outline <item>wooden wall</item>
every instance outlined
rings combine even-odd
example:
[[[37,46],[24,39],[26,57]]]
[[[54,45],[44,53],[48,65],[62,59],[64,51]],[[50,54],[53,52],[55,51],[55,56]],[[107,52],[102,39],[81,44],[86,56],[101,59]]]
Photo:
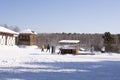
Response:
[[[19,34],[18,41],[18,45],[36,45],[36,36],[38,35],[32,34]]]

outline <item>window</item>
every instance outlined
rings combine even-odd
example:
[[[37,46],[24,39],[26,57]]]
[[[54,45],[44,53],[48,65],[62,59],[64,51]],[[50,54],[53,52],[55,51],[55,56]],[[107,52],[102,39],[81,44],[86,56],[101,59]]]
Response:
[[[22,39],[22,35],[20,35],[19,37],[20,41]]]

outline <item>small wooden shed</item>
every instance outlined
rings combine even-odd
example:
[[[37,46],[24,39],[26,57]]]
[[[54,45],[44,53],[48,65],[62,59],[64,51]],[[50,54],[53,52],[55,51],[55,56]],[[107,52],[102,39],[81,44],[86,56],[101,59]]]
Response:
[[[19,33],[16,32],[1,26],[0,27],[0,45],[5,45],[12,46],[16,44],[15,41],[16,43],[16,39],[15,39],[18,35]]]
[[[37,33],[36,32],[31,30],[32,29],[27,29],[25,30],[20,32],[19,34],[18,41],[18,45],[26,45],[30,46],[38,44],[36,43]]]
[[[77,55],[78,53],[79,48],[80,44],[80,41],[78,40],[63,40],[59,41],[59,43],[61,47],[60,50],[62,55],[63,54],[72,54]]]

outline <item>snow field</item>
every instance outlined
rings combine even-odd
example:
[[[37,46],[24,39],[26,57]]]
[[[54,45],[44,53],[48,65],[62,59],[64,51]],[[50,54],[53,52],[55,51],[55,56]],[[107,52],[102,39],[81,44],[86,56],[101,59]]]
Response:
[[[41,50],[37,48],[25,47],[27,48],[20,48],[16,46],[12,47],[6,47],[2,46],[4,47],[0,47],[0,80],[120,80],[120,55],[115,53],[113,54],[114,53],[107,54],[109,53],[101,54],[96,52],[96,55],[64,55],[52,54],[48,52],[41,52]]]

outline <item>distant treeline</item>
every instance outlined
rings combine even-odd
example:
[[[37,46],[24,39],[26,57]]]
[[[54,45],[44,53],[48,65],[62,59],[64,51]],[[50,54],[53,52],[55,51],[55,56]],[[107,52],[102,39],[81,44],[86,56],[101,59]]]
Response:
[[[37,37],[37,45],[39,46],[43,44],[46,45],[48,44],[56,46],[60,44],[57,43],[61,40],[80,40],[80,47],[86,48],[86,49],[91,47],[91,45],[94,46],[95,50],[98,51],[102,49],[100,48],[104,46],[104,42],[103,35],[105,34],[87,34],[73,33],[39,33]],[[114,36],[114,48],[116,48],[112,51],[116,52],[119,52],[120,48],[120,35],[118,34],[112,36]]]
[[[103,35],[104,37],[106,32],[103,34],[97,34],[99,33],[93,34],[86,34],[82,33],[84,34],[76,33],[66,33],[62,32],[64,33],[38,33],[37,38],[37,45],[40,46],[44,44],[44,45],[51,44],[49,45],[53,46],[51,45],[56,46],[60,45],[57,43],[61,40],[80,40],[80,47],[82,47],[88,49],[92,46],[94,46],[94,48],[96,51],[100,51],[103,46],[104,46],[108,47],[108,51],[116,52],[120,52],[120,34],[112,34],[109,32],[107,32],[111,34],[109,35],[105,35],[109,37],[107,38],[105,42],[105,36],[103,39]],[[2,26],[17,32],[21,31],[19,30],[21,29],[17,26],[8,26],[7,24],[1,25],[0,23],[0,26]],[[113,39],[113,40],[110,40],[111,36]],[[106,41],[108,44],[105,44]],[[110,42],[112,41],[112,43]]]

